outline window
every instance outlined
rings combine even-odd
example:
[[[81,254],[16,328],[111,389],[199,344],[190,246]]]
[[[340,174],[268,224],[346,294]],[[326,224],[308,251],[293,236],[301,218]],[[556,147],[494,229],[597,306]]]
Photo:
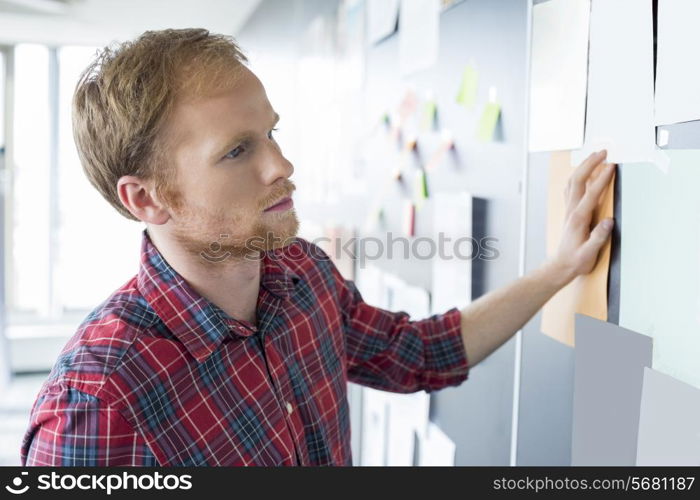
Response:
[[[71,121],[71,102],[74,89],[80,75],[95,55],[96,48],[76,47],[63,47],[58,52],[59,72],[59,95],[58,200],[59,222],[56,241],[59,251],[55,264],[56,295],[64,312],[91,310],[138,271],[142,224],[126,219],[115,211],[88,181],[81,167],[73,139]]]
[[[97,47],[68,47],[54,48],[33,44],[21,44],[14,47],[13,177],[8,195],[8,207],[11,222],[6,249],[10,254],[5,286],[10,324],[75,323],[137,272],[142,225],[125,219],[114,210],[88,182],[79,162],[73,139],[71,120],[71,104],[73,92],[79,76],[96,54]]]
[[[15,47],[13,132],[14,142],[12,165],[13,177],[8,195],[10,202],[10,264],[7,274],[10,284],[7,296],[9,312],[18,312],[26,314],[48,315],[49,301],[49,272],[48,249],[50,245],[49,216],[49,184],[50,170],[49,147],[49,52],[46,47],[38,45],[20,45]]]

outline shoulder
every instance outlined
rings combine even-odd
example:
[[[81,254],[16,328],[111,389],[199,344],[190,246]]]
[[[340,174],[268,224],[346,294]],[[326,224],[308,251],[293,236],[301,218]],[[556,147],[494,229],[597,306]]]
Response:
[[[159,321],[158,316],[136,288],[135,276],[117,290],[88,314],[78,326],[75,333],[63,347],[47,379],[47,384],[68,384],[88,394],[97,394],[105,382],[118,367],[125,355],[132,347],[139,337],[145,333]]]

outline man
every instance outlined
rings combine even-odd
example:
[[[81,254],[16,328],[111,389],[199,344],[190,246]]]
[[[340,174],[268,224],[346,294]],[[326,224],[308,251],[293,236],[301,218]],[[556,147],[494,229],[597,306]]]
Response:
[[[505,342],[560,288],[578,275],[590,272],[613,224],[609,219],[590,229],[591,213],[612,175],[612,165],[600,168],[606,153],[591,155],[573,174],[567,193],[568,210],[564,236],[558,254],[532,273],[503,288],[486,294],[461,311],[455,308],[419,321],[365,304],[353,283],[344,279],[320,248],[296,236],[298,223],[291,198],[293,170],[272,135],[278,117],[233,39],[196,29],[150,32],[113,50],[107,48],[83,74],[74,94],[74,134],[83,167],[92,184],[124,216],[144,223],[140,270],[87,317],[62,352],[36,399],[21,450],[22,465],[351,465],[350,434],[346,389],[348,380],[393,392],[433,391],[465,381],[470,369]]]

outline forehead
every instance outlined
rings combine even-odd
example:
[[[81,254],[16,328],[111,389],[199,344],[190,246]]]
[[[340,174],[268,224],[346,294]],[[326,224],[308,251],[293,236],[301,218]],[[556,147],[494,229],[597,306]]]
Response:
[[[167,124],[171,137],[176,138],[179,144],[186,143],[203,136],[221,140],[244,129],[261,126],[269,120],[274,111],[269,101],[263,85],[254,73],[245,67],[241,67],[233,78],[227,79],[225,84],[220,83],[196,95],[183,96],[176,101]]]

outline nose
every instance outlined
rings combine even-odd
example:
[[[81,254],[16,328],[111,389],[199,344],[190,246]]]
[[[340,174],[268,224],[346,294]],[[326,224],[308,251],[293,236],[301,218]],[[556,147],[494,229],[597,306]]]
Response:
[[[271,143],[266,149],[260,165],[260,173],[262,182],[266,185],[273,185],[280,177],[288,178],[294,173],[294,168],[291,162],[283,155],[279,146],[275,143]]]

